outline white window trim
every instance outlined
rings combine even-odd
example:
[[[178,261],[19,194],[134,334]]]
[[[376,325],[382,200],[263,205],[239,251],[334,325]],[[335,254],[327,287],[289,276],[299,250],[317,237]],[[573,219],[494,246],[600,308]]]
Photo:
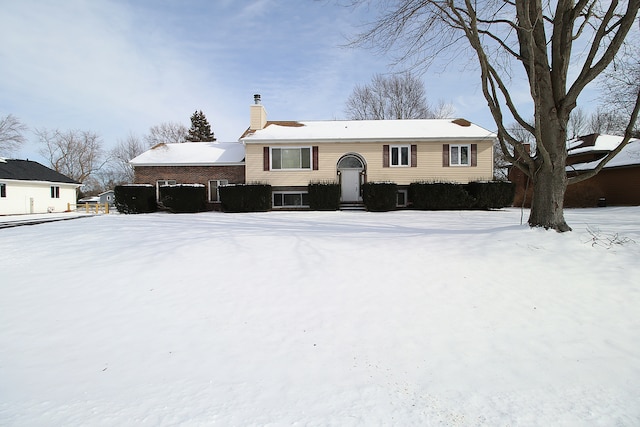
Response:
[[[467,167],[471,166],[471,144],[454,144],[449,146],[449,165],[452,167]],[[466,147],[468,152],[467,159],[468,163],[464,164],[460,163],[454,163],[454,159],[452,154],[454,146],[458,148],[458,155],[456,161],[459,162],[461,155],[461,147]]]
[[[307,208],[309,207],[308,203],[307,205],[300,204],[302,205],[290,205],[276,206],[275,203],[275,198],[276,194],[284,195],[289,194],[297,194],[301,196],[301,201],[302,199],[302,195],[307,194],[305,195],[309,195],[307,191],[275,191],[273,192],[272,193],[272,207],[275,209],[298,208]],[[283,198],[283,203],[284,201],[284,196]]]
[[[313,150],[312,146],[293,146],[273,147],[269,146],[269,166],[271,171],[309,171],[313,169]],[[285,149],[309,149],[309,168],[283,168],[275,169],[273,166],[273,161],[274,157],[273,152],[274,149],[280,150]],[[302,164],[302,157],[301,159],[300,159]]]
[[[160,188],[161,186],[170,185],[176,185],[178,181],[174,180],[157,180],[156,183],[156,199],[159,203],[160,199]]]
[[[400,167],[402,168],[411,166],[411,145],[389,145],[389,167]],[[402,148],[407,148],[407,164],[401,164],[401,158],[402,158],[401,154]],[[395,147],[398,151],[398,160],[399,164],[393,164],[393,150]]]
[[[226,180],[209,180],[208,183],[209,187],[208,196],[209,202],[220,202],[220,198],[219,189],[221,186],[225,186],[229,184],[228,180],[224,179]],[[216,183],[216,199],[214,200],[211,199],[211,185],[212,181]]]
[[[60,197],[60,186],[51,185],[51,197],[49,198],[55,199],[59,199]]]

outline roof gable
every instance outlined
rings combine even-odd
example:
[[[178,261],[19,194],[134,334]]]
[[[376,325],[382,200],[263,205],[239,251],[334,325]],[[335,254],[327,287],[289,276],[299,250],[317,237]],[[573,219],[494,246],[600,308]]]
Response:
[[[30,181],[39,181],[63,183],[76,184],[80,183],[35,161],[14,159],[3,159],[0,163],[0,179]]]

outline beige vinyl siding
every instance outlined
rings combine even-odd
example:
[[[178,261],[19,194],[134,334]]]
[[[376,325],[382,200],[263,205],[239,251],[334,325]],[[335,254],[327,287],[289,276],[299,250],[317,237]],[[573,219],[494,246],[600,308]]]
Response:
[[[313,181],[335,181],[337,177],[336,163],[344,155],[350,153],[358,154],[365,159],[367,171],[367,181],[388,181],[403,185],[418,181],[444,181],[465,183],[476,180],[491,180],[493,176],[493,155],[492,140],[470,141],[430,141],[426,142],[408,141],[399,143],[387,142],[337,143],[326,142],[314,143],[273,144],[280,148],[318,145],[319,149],[319,170],[289,170],[263,171],[263,148],[269,144],[246,144],[246,183],[263,182],[276,186],[301,186]],[[477,143],[477,167],[461,166],[442,167],[442,152],[444,143],[452,145]],[[417,167],[383,167],[383,148],[384,144],[393,145],[417,145]]]

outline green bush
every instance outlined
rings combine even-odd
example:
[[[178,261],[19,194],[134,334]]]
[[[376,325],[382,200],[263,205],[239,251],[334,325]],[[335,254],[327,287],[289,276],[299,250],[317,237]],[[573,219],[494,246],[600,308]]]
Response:
[[[508,206],[512,206],[514,200],[515,190],[515,184],[507,181],[490,181],[488,182],[472,182],[466,185],[466,189],[470,196],[476,199],[474,207],[478,209],[500,209]]]
[[[340,205],[340,185],[334,182],[318,182],[308,184],[308,197],[309,205],[311,210],[325,211],[338,210]]]
[[[175,213],[192,213],[201,212],[206,209],[206,189],[204,185],[200,184],[179,184],[175,185],[160,186],[160,200],[163,206]]]
[[[222,210],[226,212],[261,212],[270,210],[272,206],[272,187],[268,184],[237,184],[220,187],[219,190]]]
[[[381,183],[372,182],[363,184],[362,188],[363,190],[363,201],[367,210],[377,212],[391,211],[396,209],[397,199],[397,184],[393,183]]]
[[[126,214],[148,213],[155,212],[157,209],[155,189],[153,185],[147,184],[141,185],[121,185],[114,188],[115,205],[118,212]]]
[[[416,182],[409,185],[409,198],[412,202],[413,209],[423,210],[448,210],[469,209],[473,207],[475,203],[475,199],[469,195],[462,184],[439,182]]]

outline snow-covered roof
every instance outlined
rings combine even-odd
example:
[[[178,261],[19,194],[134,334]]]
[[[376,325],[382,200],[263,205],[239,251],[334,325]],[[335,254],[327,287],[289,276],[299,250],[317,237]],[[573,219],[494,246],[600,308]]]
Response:
[[[327,142],[380,141],[387,140],[391,141],[412,140],[474,139],[495,138],[496,134],[479,126],[462,119],[429,119],[419,120],[362,120],[338,121],[267,122],[265,129],[247,132],[241,139],[244,143],[283,142],[304,141]]]
[[[614,158],[605,165],[605,169],[610,168],[636,165],[640,165],[640,139],[632,139]],[[600,160],[590,162],[575,164],[567,167],[567,171],[581,171],[594,169],[599,164]],[[623,138],[608,135],[604,135],[608,137],[603,139],[604,142],[601,146],[605,144],[612,144],[607,151],[614,150]],[[617,143],[613,144],[614,143],[617,139]]]
[[[243,164],[245,156],[245,148],[243,144],[235,142],[228,143],[216,142],[189,142],[185,143],[159,144],[131,160],[129,163],[135,166],[182,165],[188,166],[191,165],[232,165]]]
[[[621,136],[593,134],[581,136],[568,141],[567,144],[568,155],[574,155],[597,151],[602,151],[606,152],[614,150],[622,140]]]

